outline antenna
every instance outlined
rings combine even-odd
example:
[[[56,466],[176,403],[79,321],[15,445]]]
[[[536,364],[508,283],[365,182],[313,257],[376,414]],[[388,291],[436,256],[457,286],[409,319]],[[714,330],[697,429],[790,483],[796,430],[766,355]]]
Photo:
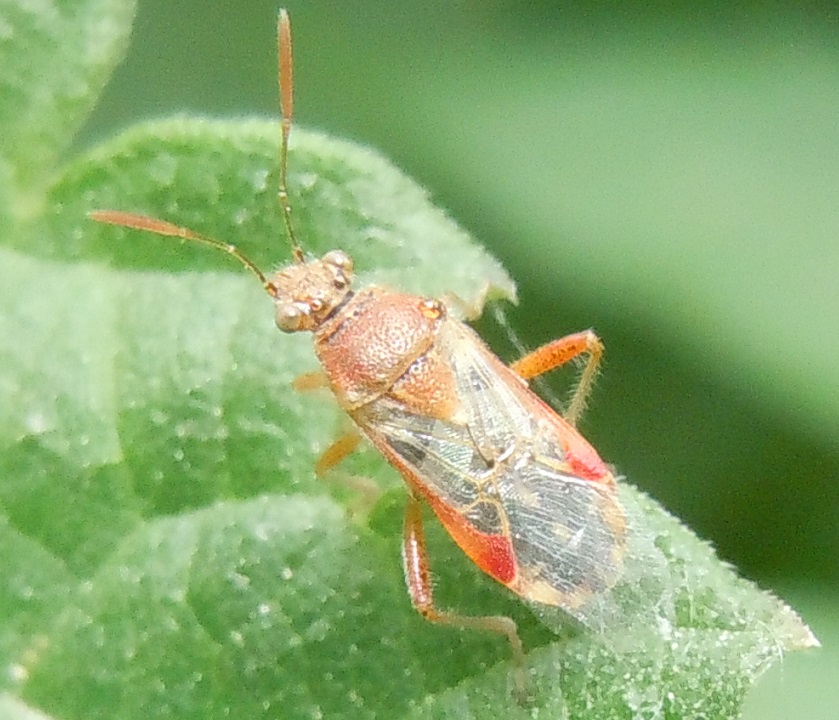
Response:
[[[289,202],[287,186],[287,165],[289,138],[292,126],[293,104],[293,60],[291,26],[289,15],[285,8],[279,11],[277,32],[278,38],[278,75],[281,118],[281,140],[279,190],[278,195],[287,236],[291,244],[293,261],[301,265],[304,261],[304,255],[295,235],[291,219],[291,207]]]
[[[159,235],[175,237],[185,240],[195,241],[223,251],[233,256],[253,274],[258,278],[266,292],[273,297],[277,295],[277,288],[275,284],[267,279],[265,275],[256,264],[240,251],[235,245],[226,243],[163,220],[121,211],[99,210],[88,213],[88,217],[95,221],[137,230],[152,232]]]
[[[291,27],[289,15],[285,9],[280,9],[277,28],[278,40],[278,68],[280,101],[282,122],[281,127],[280,172],[278,195],[287,236],[291,245],[292,257],[296,264],[304,264],[304,254],[296,238],[291,221],[291,209],[288,197],[287,182],[287,163],[289,139],[292,125],[293,103],[293,65]],[[259,267],[235,246],[160,219],[128,212],[109,210],[96,210],[88,213],[88,217],[94,221],[197,242],[223,251],[233,256],[260,281],[263,287],[269,295],[276,298],[277,286],[266,277]]]

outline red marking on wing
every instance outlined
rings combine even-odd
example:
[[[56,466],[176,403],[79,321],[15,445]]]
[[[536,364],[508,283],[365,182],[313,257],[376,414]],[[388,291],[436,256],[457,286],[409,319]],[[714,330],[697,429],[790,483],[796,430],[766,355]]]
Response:
[[[557,431],[557,435],[565,455],[565,459],[571,471],[581,479],[613,485],[614,481],[612,473],[589,442],[569,423],[559,415],[538,396],[527,388],[523,393],[521,388],[513,385],[513,389],[523,402],[537,402],[543,409],[542,417],[551,419]]]
[[[581,479],[614,486],[614,481],[611,471],[602,460],[597,452],[572,424],[560,415],[524,383],[519,375],[502,362],[475,336],[470,332],[468,337],[473,340],[473,346],[478,349],[481,359],[492,372],[497,381],[516,396],[517,400],[530,411],[531,416],[552,424],[570,470]]]
[[[446,530],[468,557],[483,571],[503,584],[508,586],[515,582],[518,574],[518,566],[511,541],[507,536],[486,534],[475,529],[463,515],[447,504],[421,479],[387,443],[373,434],[370,439],[392,466],[398,470],[411,490],[428,503]]]
[[[568,464],[575,474],[582,479],[591,481],[613,483],[613,476],[592,446],[578,433],[573,430],[560,432],[560,439],[563,444]]]
[[[508,586],[515,580],[517,573],[517,565],[512,545],[508,537],[501,535],[491,535],[479,532],[471,525],[465,517],[430,493],[424,491],[423,495],[453,539],[469,558],[482,570],[503,584]]]

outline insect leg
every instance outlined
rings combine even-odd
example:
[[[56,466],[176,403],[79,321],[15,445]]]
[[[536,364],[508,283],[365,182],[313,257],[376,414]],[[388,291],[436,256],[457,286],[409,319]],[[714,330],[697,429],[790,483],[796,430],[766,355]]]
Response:
[[[350,429],[339,436],[321,455],[314,464],[315,475],[320,479],[324,479],[332,470],[357,449],[361,441],[361,436],[356,430]],[[354,514],[366,514],[366,511],[373,507],[381,494],[377,485],[368,478],[354,475],[342,475],[340,479],[341,484],[358,493],[360,501],[353,504],[351,508]],[[323,371],[313,371],[296,376],[292,384],[295,391],[302,392],[310,392],[330,387],[327,376]]]
[[[354,430],[350,430],[339,436],[322,454],[315,463],[315,472],[318,477],[322,477],[356,450],[361,441],[361,436]],[[300,392],[309,392],[329,387],[327,375],[319,370],[298,375],[294,380],[292,384],[294,390]]]
[[[575,426],[583,410],[601,361],[604,347],[597,335],[591,329],[581,332],[568,335],[545,344],[511,364],[511,369],[525,379],[529,380],[563,365],[585,353],[588,357],[564,417]]]
[[[315,390],[329,388],[329,383],[326,373],[319,371],[313,371],[299,375],[293,379],[292,386],[295,391],[302,392],[307,392]]]
[[[315,472],[318,477],[323,477],[326,473],[337,465],[353,452],[359,446],[362,437],[356,432],[348,432],[338,437],[323,453],[318,459],[315,464]]]
[[[336,479],[342,486],[354,492],[358,496],[348,505],[352,515],[361,516],[366,516],[378,500],[381,494],[379,487],[369,478],[362,476],[341,473]],[[329,472],[356,450],[361,441],[361,436],[356,432],[351,430],[339,436],[322,454],[315,463],[314,467],[316,476],[321,480],[326,479]]]
[[[410,495],[406,509],[403,539],[403,560],[406,584],[413,607],[426,619],[435,623],[461,628],[473,629],[498,633],[506,636],[510,642],[515,665],[514,680],[517,694],[521,697],[526,697],[524,668],[525,662],[523,647],[515,621],[505,616],[467,616],[439,610],[434,604],[431,577],[423,526],[421,505],[418,499]]]

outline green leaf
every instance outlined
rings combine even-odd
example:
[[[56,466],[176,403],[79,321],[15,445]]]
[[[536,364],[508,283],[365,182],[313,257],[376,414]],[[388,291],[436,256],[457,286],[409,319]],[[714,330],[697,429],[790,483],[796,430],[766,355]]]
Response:
[[[88,0],[47,3],[24,0],[3,0],[0,4],[0,167],[0,219],[30,217],[43,210],[43,190],[55,169],[56,161],[92,109],[115,64],[124,51],[134,13],[134,3],[124,0]]]
[[[121,718],[176,717],[534,717],[735,717],[749,684],[784,652],[816,643],[794,612],[733,574],[708,548],[653,503],[625,486],[621,495],[632,524],[626,576],[597,608],[598,631],[582,630],[543,608],[529,608],[480,574],[438,527],[428,539],[441,604],[476,613],[506,613],[518,620],[528,652],[530,707],[515,703],[509,689],[509,650],[500,639],[431,626],[414,613],[405,595],[398,556],[402,492],[396,472],[368,448],[348,463],[348,472],[374,478],[384,491],[370,513],[355,512],[358,498],[344,487],[315,480],[312,465],[344,423],[329,397],[301,397],[289,388],[293,377],[317,367],[307,338],[276,334],[269,302],[254,279],[221,252],[88,222],[85,213],[98,207],[148,213],[240,245],[261,266],[289,258],[275,196],[279,129],[275,123],[178,120],[139,127],[58,169],[49,168],[50,186],[29,185],[27,206],[41,212],[15,212],[0,249],[0,547],[5,582],[0,590],[0,649],[3,717]],[[370,150],[295,130],[290,179],[296,229],[312,253],[340,246],[354,256],[361,280],[433,295],[454,293],[473,309],[515,293],[502,269],[428,201],[427,194]],[[26,153],[6,155],[15,171],[59,152],[67,137],[53,127]],[[69,52],[32,34],[18,33],[19,54],[32,42],[44,56]],[[0,136],[27,124],[3,114]],[[98,86],[92,82],[77,107],[88,107]],[[94,15],[78,15],[89,38]],[[113,43],[124,29],[114,21]],[[0,107],[10,108],[4,88]]]

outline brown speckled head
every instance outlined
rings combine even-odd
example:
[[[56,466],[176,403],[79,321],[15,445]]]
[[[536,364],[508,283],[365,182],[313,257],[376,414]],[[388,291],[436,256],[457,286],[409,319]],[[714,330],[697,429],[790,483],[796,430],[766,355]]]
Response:
[[[353,262],[347,254],[338,250],[333,250],[316,260],[289,266],[278,272],[271,280],[276,310],[276,326],[285,332],[312,331],[324,322],[347,298],[351,293]]]

